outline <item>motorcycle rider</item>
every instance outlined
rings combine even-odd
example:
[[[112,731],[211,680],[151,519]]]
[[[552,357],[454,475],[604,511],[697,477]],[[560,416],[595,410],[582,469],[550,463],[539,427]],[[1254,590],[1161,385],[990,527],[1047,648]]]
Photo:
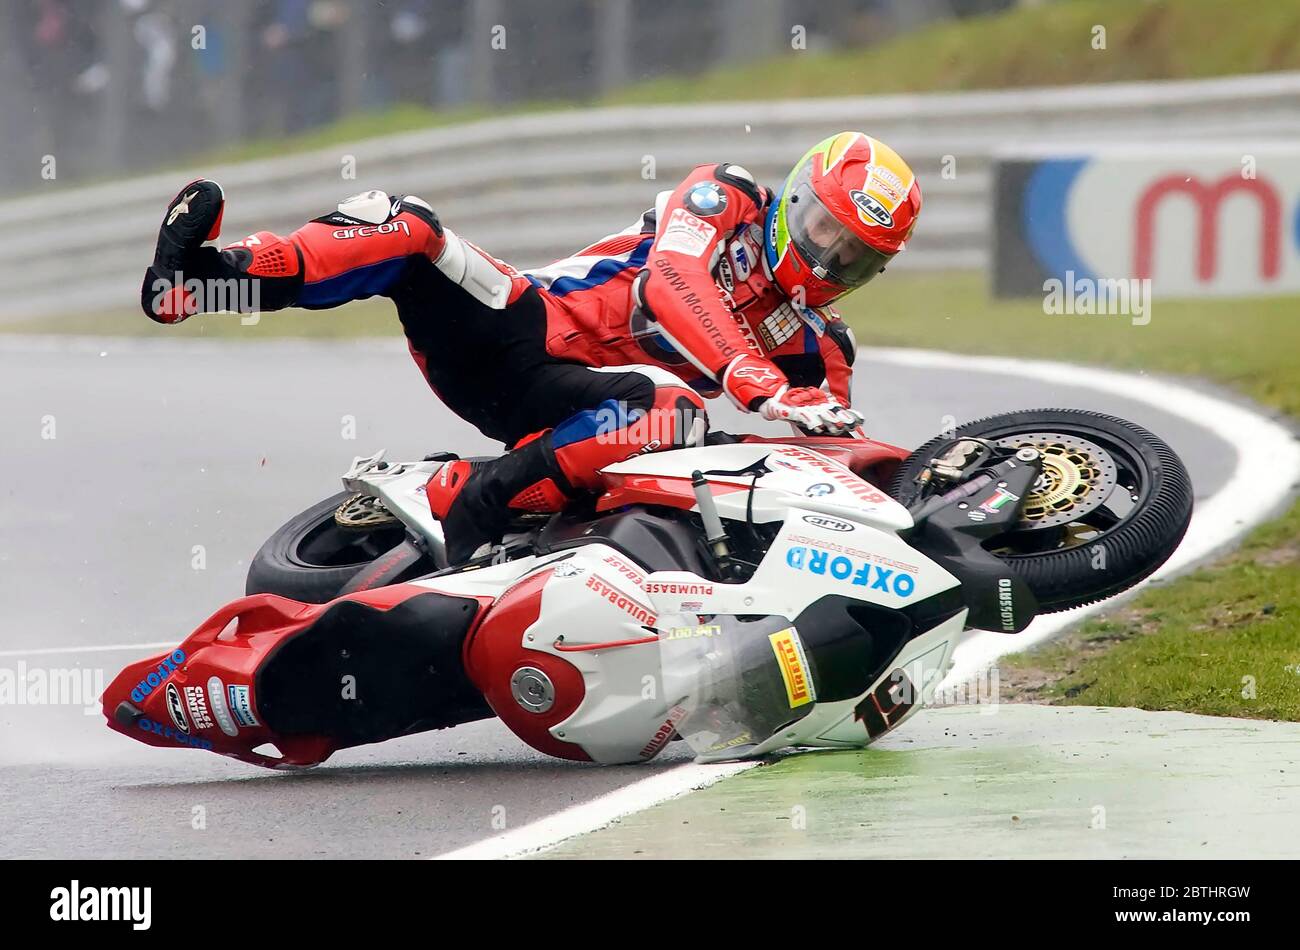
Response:
[[[799,160],[778,193],[760,186],[744,167],[728,163],[699,165],[630,227],[544,268],[520,272],[445,227],[421,198],[370,191],[355,196],[285,237],[263,230],[221,250],[205,244],[219,236],[225,196],[217,183],[201,179],[186,186],[169,205],[142,289],[142,308],[155,321],[174,324],[201,310],[226,308],[201,292],[208,280],[256,283],[259,310],[328,308],[380,294],[394,300],[413,357],[431,387],[455,413],[512,449],[489,463],[444,463],[427,485],[430,508],[443,523],[452,564],[501,535],[511,511],[558,511],[570,497],[601,489],[600,468],[639,453],[701,444],[706,426],[703,398],[724,394],[741,408],[813,433],[845,434],[863,421],[850,407],[849,384],[855,348],[852,334],[829,304],[875,277],[909,239],[922,203],[914,174],[895,151],[861,132],[842,132],[819,142]]]

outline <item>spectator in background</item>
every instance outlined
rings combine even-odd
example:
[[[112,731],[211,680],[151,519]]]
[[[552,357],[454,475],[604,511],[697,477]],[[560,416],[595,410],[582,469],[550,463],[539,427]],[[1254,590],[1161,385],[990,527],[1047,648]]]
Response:
[[[78,163],[93,161],[100,100],[109,81],[109,72],[93,29],[95,4],[92,0],[19,0],[8,12],[25,85],[24,92],[30,97],[35,125],[35,154],[20,159],[32,169],[38,168],[42,155],[54,155],[58,161],[57,170],[60,177],[76,176],[80,171]]]
[[[388,84],[388,95],[396,101],[430,105],[436,100],[433,63],[440,40],[434,24],[445,23],[446,17],[439,17],[438,5],[432,0],[404,0],[396,4],[387,24],[387,34],[384,38],[385,59],[390,65],[382,77]]]
[[[271,4],[269,19],[261,30],[260,43],[268,64],[271,82],[270,91],[276,100],[277,120],[272,124],[281,132],[294,133],[329,121],[337,116],[337,70],[343,67],[338,54],[338,32],[347,22],[350,11],[347,5],[336,0],[276,0]],[[353,68],[364,68],[362,64],[352,64]]]
[[[169,105],[172,86],[171,77],[177,60],[176,37],[177,26],[165,10],[151,7],[150,0],[119,0],[123,9],[132,18],[132,35],[142,54],[140,61],[140,100],[150,111],[161,112]]]

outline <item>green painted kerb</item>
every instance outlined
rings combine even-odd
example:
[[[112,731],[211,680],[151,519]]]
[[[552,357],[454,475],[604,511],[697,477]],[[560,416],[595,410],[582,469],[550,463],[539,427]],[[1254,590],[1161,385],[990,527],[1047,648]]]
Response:
[[[1300,724],[1088,707],[1003,706],[947,707],[926,712],[880,745],[858,752],[820,752],[792,756],[624,819],[607,828],[560,845],[539,857],[734,858],[1293,857],[1300,852]]]

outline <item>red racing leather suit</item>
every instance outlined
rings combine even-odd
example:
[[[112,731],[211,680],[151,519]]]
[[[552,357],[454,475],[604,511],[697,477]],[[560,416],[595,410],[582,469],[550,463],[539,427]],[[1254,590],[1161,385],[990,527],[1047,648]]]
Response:
[[[764,256],[763,231],[773,196],[738,165],[700,165],[631,227],[544,268],[520,272],[443,227],[427,204],[416,197],[364,192],[285,237],[261,231],[221,251],[205,246],[189,258],[185,278],[256,280],[262,311],[292,306],[319,310],[379,294],[394,299],[414,358],[430,384],[455,412],[491,436],[515,447],[547,429],[547,451],[558,465],[551,487],[510,504],[551,507],[572,490],[599,488],[599,468],[636,453],[697,443],[704,433],[702,398],[725,394],[750,411],[785,386],[825,386],[847,408],[854,347],[852,335],[832,310],[799,307],[772,281]],[[150,293],[162,276],[149,270],[143,291],[146,314],[169,323],[205,306],[177,276],[169,291]]]
[[[832,395],[847,407],[853,348],[851,333],[831,309],[798,308],[771,279],[764,254],[763,230],[772,196],[739,167],[727,164],[698,166],[674,191],[664,193],[638,226],[604,240],[569,258],[524,276],[548,293],[548,351],[595,365],[649,363],[666,368],[708,397],[724,391],[746,410],[775,393],[789,378],[794,385],[827,385]],[[709,208],[693,197],[703,191],[717,196]]]

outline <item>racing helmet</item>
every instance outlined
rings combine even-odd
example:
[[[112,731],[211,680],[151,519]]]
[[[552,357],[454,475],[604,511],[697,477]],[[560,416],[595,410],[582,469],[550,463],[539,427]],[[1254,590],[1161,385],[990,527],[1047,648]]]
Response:
[[[912,231],[923,200],[913,171],[893,149],[864,133],[847,131],[832,136],[815,145],[797,163],[768,211],[765,240],[767,261],[776,282],[788,296],[808,306],[822,306],[873,279],[904,246]]]

